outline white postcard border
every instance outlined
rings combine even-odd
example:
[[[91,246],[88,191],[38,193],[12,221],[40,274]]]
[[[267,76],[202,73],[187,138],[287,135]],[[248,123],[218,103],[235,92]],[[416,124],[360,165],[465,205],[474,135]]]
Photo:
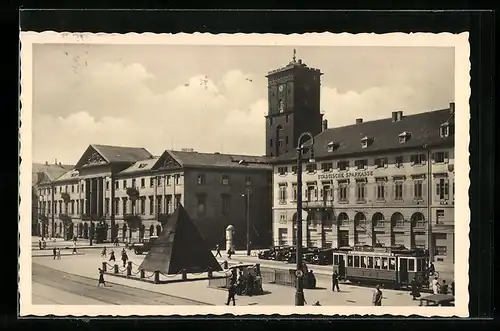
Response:
[[[470,185],[469,176],[469,124],[470,70],[468,33],[455,34],[447,33],[432,34],[428,33],[350,34],[315,33],[283,35],[275,34],[211,34],[205,33],[183,34],[174,34],[130,33],[126,34],[84,33],[60,33],[48,31],[43,33],[29,32],[21,32],[21,103],[20,152],[21,158],[19,183],[20,187],[19,256],[19,312],[21,316],[146,316],[169,315],[190,316],[200,314],[269,315],[314,314],[331,316],[336,315],[349,315],[438,316],[442,317],[451,316],[467,317],[469,300],[468,290],[469,282],[469,230],[470,216],[468,190]],[[143,306],[51,305],[32,305],[31,252],[31,214],[32,138],[32,45],[49,43],[89,44],[126,44],[143,45],[154,44],[187,45],[260,45],[277,46],[281,45],[306,46],[430,46],[455,48],[455,119],[456,123],[455,148],[456,193],[455,214],[455,261],[456,307],[414,307],[386,306],[378,307],[320,306],[315,307],[275,306]]]

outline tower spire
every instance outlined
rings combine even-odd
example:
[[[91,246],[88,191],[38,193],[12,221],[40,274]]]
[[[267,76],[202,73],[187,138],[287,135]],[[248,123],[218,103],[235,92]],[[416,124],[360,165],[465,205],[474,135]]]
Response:
[[[296,50],[294,47],[293,52],[293,61],[295,64],[296,60]]]

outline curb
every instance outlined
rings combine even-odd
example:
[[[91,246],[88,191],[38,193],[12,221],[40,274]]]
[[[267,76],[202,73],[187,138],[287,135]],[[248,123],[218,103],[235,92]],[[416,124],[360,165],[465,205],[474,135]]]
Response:
[[[180,279],[166,280],[161,280],[157,283],[154,282],[154,280],[139,278],[132,276],[128,276],[120,274],[110,273],[106,272],[103,274],[110,276],[133,280],[148,283],[159,285],[164,284],[187,282],[201,281],[213,279],[223,279],[227,277],[223,276],[214,276],[210,278],[208,277],[199,278],[193,279],[194,278],[184,280]]]
[[[86,255],[83,253],[78,253],[74,254],[66,253],[61,253],[61,256],[71,256],[82,255]],[[45,254],[33,255],[32,253],[32,258],[35,257],[53,257],[53,255],[49,254]]]

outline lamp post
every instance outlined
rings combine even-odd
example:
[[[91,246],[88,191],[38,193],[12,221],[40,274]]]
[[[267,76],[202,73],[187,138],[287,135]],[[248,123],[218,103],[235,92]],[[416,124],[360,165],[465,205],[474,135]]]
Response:
[[[303,290],[303,275],[299,276],[303,269],[302,266],[302,159],[301,159],[305,148],[302,144],[302,139],[305,137],[309,137],[311,141],[310,150],[310,157],[309,162],[314,162],[314,152],[313,148],[314,142],[314,138],[310,132],[304,132],[299,136],[297,146],[297,246],[296,250],[297,274],[295,301],[295,306],[303,306],[305,301]]]
[[[251,251],[250,246],[251,248],[250,239],[250,188],[247,188],[246,194],[242,194],[243,197],[246,197],[246,233],[246,240],[247,252],[247,256],[251,256]]]

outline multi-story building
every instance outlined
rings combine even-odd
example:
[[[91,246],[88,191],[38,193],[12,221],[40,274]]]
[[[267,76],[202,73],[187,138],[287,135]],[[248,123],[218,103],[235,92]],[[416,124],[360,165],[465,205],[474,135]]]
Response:
[[[454,263],[454,103],[450,103],[450,108],[406,116],[401,111],[393,112],[392,118],[364,122],[360,118],[352,125],[334,128],[323,127],[323,131],[314,138],[314,160],[310,164],[304,155],[303,174],[303,245],[326,247],[335,247],[359,245],[400,245],[427,248],[433,253],[437,262]],[[297,152],[293,150],[274,160],[273,183],[273,236],[275,244],[295,244],[296,231],[297,167]]]
[[[206,240],[212,245],[224,243],[226,227],[230,224],[236,228],[235,242],[237,247],[242,247],[246,241],[246,199],[244,195],[250,192],[251,236],[253,245],[263,245],[271,241],[271,167],[267,158],[216,153],[210,154],[191,151],[166,151],[157,158],[142,148],[91,145],[79,160],[74,169],[53,181],[40,186],[39,208],[50,220],[50,232],[62,235],[69,233],[78,237],[88,238],[99,222],[107,229],[107,239],[136,240],[161,232],[162,222],[166,221],[179,202],[183,205]]]

